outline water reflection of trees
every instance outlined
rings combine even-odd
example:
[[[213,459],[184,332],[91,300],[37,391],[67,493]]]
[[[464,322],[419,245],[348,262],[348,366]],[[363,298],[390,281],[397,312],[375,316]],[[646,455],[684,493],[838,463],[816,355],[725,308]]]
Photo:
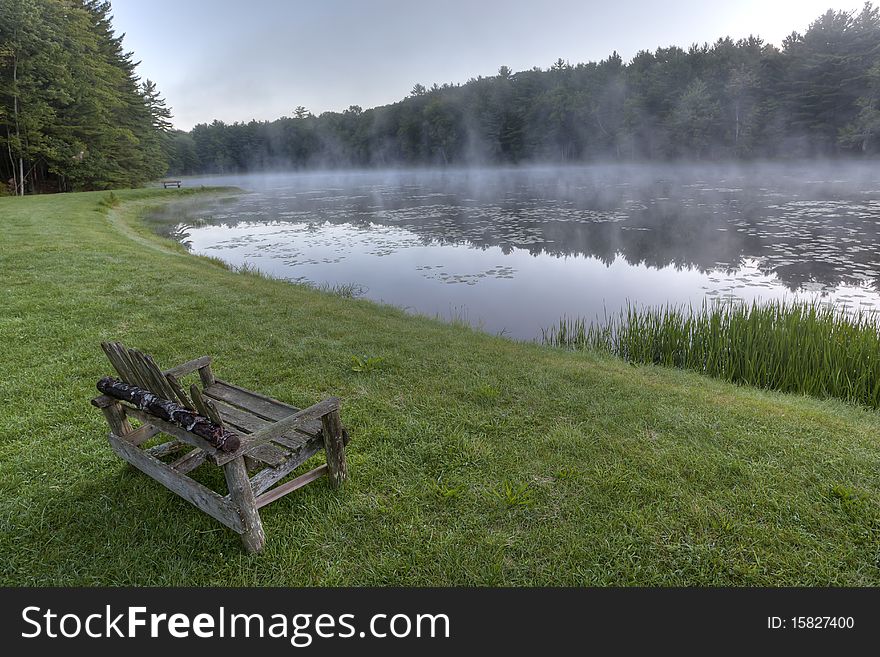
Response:
[[[877,206],[854,188],[818,187],[770,191],[757,185],[746,191],[729,182],[732,189],[683,181],[653,181],[647,184],[618,184],[613,180],[572,181],[571,176],[558,179],[548,176],[525,184],[515,176],[487,178],[484,185],[469,179],[466,185],[447,180],[408,184],[347,186],[329,184],[326,189],[243,197],[236,206],[215,217],[211,208],[166,211],[161,221],[168,236],[186,242],[191,224],[234,224],[237,220],[310,220],[320,222],[394,225],[413,232],[426,244],[467,244],[484,249],[497,247],[507,254],[518,248],[535,255],[593,257],[609,265],[621,256],[630,264],[655,268],[672,267],[735,272],[748,260],[755,260],[762,274],[772,274],[793,291],[809,283],[831,287],[869,282],[880,290],[880,256],[875,252],[880,218]],[[837,203],[833,210],[823,211],[823,203]]]
[[[880,213],[872,220],[854,217],[793,218],[784,216],[777,204],[754,198],[692,198],[664,201],[648,198],[619,204],[629,217],[622,221],[564,221],[533,218],[534,203],[500,205],[490,221],[482,211],[477,217],[464,206],[450,204],[441,219],[416,219],[395,223],[419,235],[427,243],[469,244],[482,249],[500,247],[505,254],[519,248],[535,255],[595,257],[609,266],[620,256],[629,264],[656,267],[694,268],[704,273],[720,269],[731,273],[741,268],[746,260],[756,260],[761,274],[773,274],[792,291],[811,283],[830,287],[869,282],[880,290],[880,255],[876,251]],[[553,217],[553,204],[540,208],[545,217]],[[591,211],[603,208],[603,203],[582,204]],[[377,222],[368,211],[362,222]],[[326,217],[332,221],[351,221],[351,215],[344,218]]]

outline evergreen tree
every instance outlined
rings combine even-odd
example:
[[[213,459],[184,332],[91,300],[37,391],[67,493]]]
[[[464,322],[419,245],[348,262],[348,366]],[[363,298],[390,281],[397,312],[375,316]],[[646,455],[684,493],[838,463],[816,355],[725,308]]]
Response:
[[[166,168],[165,138],[170,115],[153,83],[140,84],[131,55],[122,48],[122,36],[113,34],[110,3],[93,0],[0,0],[0,148],[5,156],[0,161],[0,176],[11,181],[17,192],[101,188],[135,185],[162,175]]]

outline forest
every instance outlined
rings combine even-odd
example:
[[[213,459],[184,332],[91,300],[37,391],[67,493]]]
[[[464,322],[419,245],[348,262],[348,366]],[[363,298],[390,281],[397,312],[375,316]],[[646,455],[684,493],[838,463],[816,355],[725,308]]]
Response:
[[[123,35],[114,34],[110,3],[93,0],[0,0],[0,185],[0,193],[24,193],[136,186],[163,175],[167,171],[170,120],[171,114],[152,80],[141,81],[135,73],[137,62],[122,48]]]
[[[868,2],[859,12],[829,11],[814,21],[803,34],[792,32],[778,48],[754,36],[736,41],[724,37],[710,44],[643,50],[627,63],[616,52],[599,62],[571,64],[561,59],[549,66],[515,73],[503,65],[495,76],[471,79],[466,84],[415,85],[408,98],[387,106],[364,110],[359,106],[315,116],[302,106],[276,121],[198,124],[192,131],[171,134],[170,168],[178,173],[237,172],[278,168],[420,166],[621,160],[796,158],[875,154],[880,148],[880,19],[878,9]]]
[[[559,59],[549,67],[516,72],[502,65],[495,76],[473,78],[465,83],[415,84],[407,98],[392,104],[365,110],[358,106],[317,116],[301,105],[275,121],[201,123],[188,132],[171,129],[171,113],[152,80],[139,81],[135,62],[113,30],[110,3],[97,0],[0,0],[0,177],[14,193],[133,186],[165,174],[231,173],[275,169],[517,164],[526,162],[569,163],[602,160],[707,160],[871,156],[880,151],[880,11],[870,3],[854,12],[828,10],[802,33],[792,32],[778,48],[755,36],[735,41],[724,37],[711,44],[641,50],[628,62],[615,52],[602,61],[575,64]]]

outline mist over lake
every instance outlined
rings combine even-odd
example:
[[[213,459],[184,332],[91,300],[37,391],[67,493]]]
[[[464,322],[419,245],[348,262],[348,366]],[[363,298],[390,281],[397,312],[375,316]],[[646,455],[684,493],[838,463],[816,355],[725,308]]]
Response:
[[[276,277],[332,287],[353,283],[362,296],[447,320],[462,320],[488,331],[531,341],[562,316],[599,318],[631,303],[638,305],[700,305],[706,300],[816,299],[857,310],[880,309],[880,256],[876,249],[880,220],[880,172],[875,165],[826,162],[821,164],[703,165],[645,165],[256,174],[188,179],[184,186],[235,185],[247,192],[230,200],[176,203],[150,218],[164,234],[178,238],[196,253],[218,257],[234,266],[250,265]]]

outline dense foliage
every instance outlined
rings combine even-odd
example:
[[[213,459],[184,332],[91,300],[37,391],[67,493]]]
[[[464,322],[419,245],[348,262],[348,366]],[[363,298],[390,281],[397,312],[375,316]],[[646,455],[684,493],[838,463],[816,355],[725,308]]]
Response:
[[[97,0],[0,0],[0,182],[0,190],[6,187],[19,193],[49,190],[65,190],[130,186],[162,175],[168,166],[164,147],[170,114],[152,81],[140,82],[134,71],[136,63],[122,48],[122,36],[115,35],[111,24],[110,3]]]
[[[190,133],[174,132],[171,168],[178,172],[230,172],[277,167],[429,165],[539,161],[567,162],[603,158],[625,159],[803,157],[878,152],[880,143],[880,14],[869,2],[860,12],[829,11],[812,23],[804,34],[792,33],[779,48],[752,37],[734,42],[729,38],[684,50],[675,46],[640,52],[627,64],[616,52],[603,61],[572,65],[560,60],[548,68],[513,73],[503,66],[495,77],[473,79],[463,85],[415,86],[409,98],[394,104],[365,111],[358,107],[314,116],[300,106],[292,116],[269,122],[199,124]]]
[[[168,165],[176,173],[227,172],[281,168],[491,164],[529,161],[562,162],[608,159],[807,157],[876,153],[880,148],[880,11],[869,2],[860,12],[827,11],[802,34],[792,33],[778,49],[756,37],[734,41],[728,38],[684,50],[675,46],[640,52],[627,63],[616,53],[599,62],[572,65],[560,59],[545,71],[539,68],[515,73],[503,65],[496,76],[472,79],[465,84],[415,85],[408,99],[366,111],[357,106],[316,116],[299,106],[291,116],[268,122],[199,124],[191,132],[170,131],[170,113],[152,81],[141,82],[134,72],[136,64],[112,28],[109,2],[98,0],[0,0],[0,190],[24,192],[129,186],[163,175]]]

